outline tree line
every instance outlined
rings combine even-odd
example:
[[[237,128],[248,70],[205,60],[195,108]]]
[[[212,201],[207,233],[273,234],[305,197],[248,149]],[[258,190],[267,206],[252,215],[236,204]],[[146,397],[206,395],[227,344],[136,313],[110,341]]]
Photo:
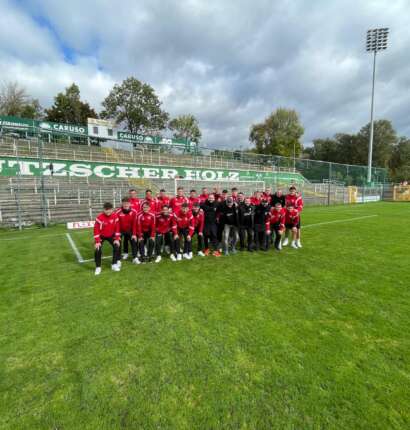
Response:
[[[31,97],[15,82],[5,84],[0,90],[0,114],[17,116],[62,123],[86,124],[89,117],[113,120],[118,125],[132,133],[159,134],[166,129],[170,130],[175,138],[182,138],[199,142],[202,136],[198,121],[193,114],[181,115],[171,119],[169,115],[162,107],[162,103],[152,87],[148,84],[140,81],[134,77],[129,77],[120,84],[116,83],[102,103],[103,110],[97,112],[85,101],[81,100],[79,87],[74,83],[57,94],[51,107],[43,109],[38,100]],[[281,107],[272,112],[264,121],[251,125],[249,135],[249,140],[253,148],[247,151],[258,154],[275,155],[357,165],[366,165],[367,161],[370,124],[365,125],[356,134],[338,133],[331,137],[314,139],[311,146],[303,147],[301,139],[305,131],[299,116],[295,110]],[[374,122],[374,135],[373,166],[389,168],[391,177],[395,181],[409,180],[410,175],[410,138],[398,136],[391,122],[385,118]]]
[[[53,105],[45,110],[37,100],[30,97],[25,90],[15,82],[6,83],[0,90],[0,114],[61,123],[86,124],[88,118],[97,118],[113,120],[119,126],[132,133],[158,134],[166,129],[171,130],[174,137],[199,142],[202,136],[198,121],[192,114],[180,115],[170,120],[169,114],[162,108],[162,104],[154,90],[151,86],[133,77],[129,77],[120,84],[114,86],[102,103],[103,110],[98,113],[85,101],[81,99],[79,86],[74,83],[55,96]]]
[[[313,139],[312,146],[303,147],[301,141],[304,130],[297,112],[290,109],[280,108],[273,112],[262,122],[251,126],[249,139],[255,146],[252,152],[263,154],[280,155],[288,157],[299,157],[307,159],[357,165],[367,165],[368,159],[368,150],[370,131],[370,123],[366,124],[356,133],[351,134],[345,133],[337,133],[333,137]],[[391,180],[399,182],[410,178],[410,141],[408,137],[398,136],[391,122],[386,119],[381,119],[374,122],[373,155],[373,166],[389,168]]]

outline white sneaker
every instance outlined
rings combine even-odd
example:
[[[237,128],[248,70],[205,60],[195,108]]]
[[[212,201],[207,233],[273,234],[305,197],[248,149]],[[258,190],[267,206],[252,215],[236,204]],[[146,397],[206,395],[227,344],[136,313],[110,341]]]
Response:
[[[122,257],[123,261],[124,260],[128,259],[128,254],[126,253],[124,253]]]
[[[184,253],[183,256],[184,259],[190,259],[189,256],[189,254],[188,253]]]
[[[298,248],[302,248],[302,245],[300,239],[298,239],[296,243],[298,247]]]
[[[279,242],[278,249],[281,250],[282,250],[282,244],[283,243]]]
[[[177,261],[181,261],[182,259],[182,255],[179,253],[177,256]]]
[[[160,255],[158,255],[155,260],[155,263],[159,263],[161,260],[162,259]]]
[[[139,257],[137,257],[133,259],[132,263],[137,265],[141,263],[140,262],[138,258]]]
[[[95,274],[96,276],[101,274],[101,267],[96,267],[95,272]]]
[[[203,257],[205,257],[205,254],[201,251],[199,251],[198,254],[198,256]]]
[[[118,272],[120,271],[120,266],[117,265],[119,264],[113,264],[112,266],[112,270]]]
[[[289,239],[287,238],[285,238],[282,243],[283,246],[287,246],[289,242]]]
[[[172,255],[171,253],[170,258],[173,262],[177,261],[177,259],[173,253]]]
[[[117,263],[116,263],[119,268],[121,268],[122,263],[121,260],[118,260]]]
[[[189,258],[187,259],[191,260],[193,258],[193,254],[191,251],[188,255]]]
[[[292,241],[291,246],[293,248],[298,249],[298,247],[295,241]]]

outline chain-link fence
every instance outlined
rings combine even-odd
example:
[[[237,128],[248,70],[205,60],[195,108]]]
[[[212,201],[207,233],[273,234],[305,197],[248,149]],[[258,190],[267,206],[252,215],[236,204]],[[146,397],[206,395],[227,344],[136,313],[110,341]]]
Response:
[[[295,180],[291,174],[299,174],[298,187],[307,205],[325,205],[375,201],[383,199],[394,199],[391,187],[380,184],[371,187],[365,186],[366,166],[353,166],[301,159],[292,159],[284,157],[269,157],[241,152],[213,151],[208,154],[194,155],[187,154],[165,153],[157,149],[143,147],[129,151],[75,144],[42,141],[36,138],[28,139],[18,139],[9,137],[0,139],[0,155],[13,160],[16,165],[22,160],[36,159],[42,165],[44,160],[70,160],[99,162],[122,163],[167,166],[185,166],[191,168],[224,169],[233,169],[237,172],[251,172],[257,180],[196,181],[185,178],[167,179],[144,178],[138,179],[112,179],[50,175],[37,177],[26,175],[17,168],[15,177],[2,174],[2,159],[0,159],[0,225],[7,226],[22,227],[38,223],[45,225],[53,223],[91,219],[99,212],[104,201],[110,201],[118,206],[122,197],[127,194],[130,187],[136,188],[140,196],[144,195],[145,189],[150,188],[156,193],[163,187],[170,195],[174,195],[178,180],[186,185],[186,189],[195,188],[199,191],[204,185],[211,189],[214,185],[228,189],[235,186],[249,195],[254,190],[262,190],[266,187],[281,188],[285,191]],[[383,184],[387,176],[385,169],[374,169],[375,181]]]

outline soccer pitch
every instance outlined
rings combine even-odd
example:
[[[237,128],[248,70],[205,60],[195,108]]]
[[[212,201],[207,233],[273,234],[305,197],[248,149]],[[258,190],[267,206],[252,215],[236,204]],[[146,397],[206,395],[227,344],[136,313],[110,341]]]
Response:
[[[62,226],[18,232],[4,231],[0,233],[1,282],[0,293],[0,429],[314,429],[404,429],[410,426],[410,204],[372,203],[372,204],[304,209],[302,220],[302,250],[284,248],[283,252],[240,253],[229,257],[208,257],[172,263],[167,257],[159,264],[132,265],[127,261],[119,274],[110,270],[110,259],[103,260],[103,273],[94,277],[92,261],[79,264]],[[88,230],[69,233],[83,259],[91,259],[93,254],[92,233]]]

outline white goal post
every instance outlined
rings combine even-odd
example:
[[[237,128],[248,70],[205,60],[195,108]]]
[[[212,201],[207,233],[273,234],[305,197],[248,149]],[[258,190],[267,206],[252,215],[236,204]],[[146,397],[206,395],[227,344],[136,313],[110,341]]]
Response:
[[[208,180],[196,179],[194,180],[182,178],[177,178],[174,180],[175,184],[174,191],[176,196],[178,187],[183,187],[187,196],[191,189],[195,189],[198,195],[201,194],[202,188],[207,188],[210,193],[214,188],[218,188],[221,193],[225,188],[230,193],[231,189],[237,187],[239,192],[243,192],[247,196],[253,195],[254,191],[265,191],[265,181],[249,181],[215,180]]]

